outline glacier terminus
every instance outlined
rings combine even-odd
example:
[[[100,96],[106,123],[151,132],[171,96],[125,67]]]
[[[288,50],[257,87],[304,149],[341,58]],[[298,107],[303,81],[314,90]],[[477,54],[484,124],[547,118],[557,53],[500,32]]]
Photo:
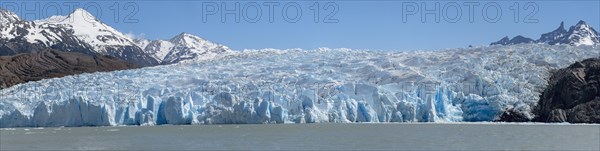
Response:
[[[202,124],[287,123],[343,123],[366,122],[439,122],[494,121],[508,108],[532,117],[531,110],[535,105],[551,71],[583,59],[600,56],[598,45],[584,46],[530,44],[520,44],[507,46],[491,46],[430,51],[419,51],[401,52],[321,48],[316,50],[289,49],[285,50],[270,49],[233,51],[227,54],[204,60],[184,62],[176,64],[103,73],[83,74],[20,84],[0,91],[0,127],[104,126],[126,125]]]

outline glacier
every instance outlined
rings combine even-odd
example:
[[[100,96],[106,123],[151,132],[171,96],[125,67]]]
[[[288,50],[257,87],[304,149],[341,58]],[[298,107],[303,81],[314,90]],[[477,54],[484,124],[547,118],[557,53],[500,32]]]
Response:
[[[127,125],[201,124],[257,124],[280,123],[307,123],[400,122],[453,122],[494,121],[504,110],[513,109],[531,117],[531,112],[547,82],[551,71],[587,58],[600,57],[600,46],[580,46],[533,44],[450,49],[434,51],[382,51],[322,48],[314,50],[291,49],[285,50],[270,49],[238,51],[211,59],[130,70],[76,75],[20,84],[0,91],[0,127],[106,126]]]

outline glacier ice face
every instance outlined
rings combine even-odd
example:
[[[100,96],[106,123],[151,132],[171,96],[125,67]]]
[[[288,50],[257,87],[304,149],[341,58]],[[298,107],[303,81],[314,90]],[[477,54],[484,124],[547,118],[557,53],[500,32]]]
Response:
[[[103,73],[84,74],[21,84],[0,91],[0,127],[43,126],[94,126],[127,125],[194,124],[294,123],[357,122],[432,122],[493,121],[507,108],[513,108],[530,116],[530,112],[546,82],[550,70],[564,67],[576,61],[600,56],[600,49],[596,46],[579,46],[526,44],[510,46],[494,46],[478,48],[405,52],[351,50],[347,49],[291,50],[246,50],[233,53],[229,56],[196,62]]]

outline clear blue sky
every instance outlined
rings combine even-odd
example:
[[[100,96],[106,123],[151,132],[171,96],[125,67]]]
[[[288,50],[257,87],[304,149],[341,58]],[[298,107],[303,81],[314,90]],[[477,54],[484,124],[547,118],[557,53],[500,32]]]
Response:
[[[152,0],[128,2],[124,1],[97,2],[91,1],[30,1],[0,0],[1,7],[9,9],[9,5],[16,5],[30,9],[37,9],[39,13],[35,14],[17,11],[19,15],[27,19],[45,18],[51,14],[68,14],[70,4],[86,8],[104,22],[125,33],[130,33],[150,39],[168,39],[182,32],[188,32],[212,41],[226,45],[234,49],[287,48],[295,48],[312,49],[320,47],[386,50],[427,50],[464,47],[471,45],[486,45],[505,36],[513,37],[517,35],[521,35],[535,39],[539,38],[540,34],[556,29],[561,21],[565,21],[566,28],[583,19],[596,29],[600,29],[600,1],[595,0],[583,1],[438,1],[393,1],[389,0],[379,1],[354,0],[346,1],[274,1],[232,1],[194,1],[186,0],[172,1]],[[221,22],[223,4],[229,9],[234,9],[236,2],[240,5],[239,9],[228,12],[241,13],[240,22],[235,22],[235,16],[231,14],[225,15],[226,23]],[[433,14],[425,14],[426,22],[422,22],[423,5],[441,17],[437,23]],[[127,23],[123,22],[134,8],[139,9],[131,19],[136,19],[138,23]],[[315,2],[319,4],[319,23],[314,23]],[[335,23],[323,23],[324,18],[335,10],[338,10],[330,19]],[[290,23],[296,16],[298,6],[303,15],[294,23]],[[519,4],[518,23],[514,21],[516,9],[515,3]],[[115,20],[115,3],[119,5],[118,23]],[[273,23],[270,22],[269,6],[273,6]],[[257,14],[257,5],[261,12],[260,19],[256,18]],[[533,19],[534,23],[524,23],[525,19]],[[473,22],[469,21],[469,14],[473,14]],[[501,17],[494,21],[495,15],[500,13]],[[287,7],[287,18],[282,14]],[[56,6],[60,6],[61,11],[57,11]],[[473,12],[468,12],[473,5]],[[500,8],[501,12],[496,11],[496,7]],[[487,18],[482,14],[487,13]],[[438,2],[439,8],[435,7]],[[459,16],[457,10],[461,11]],[[95,9],[100,8],[101,12]]]

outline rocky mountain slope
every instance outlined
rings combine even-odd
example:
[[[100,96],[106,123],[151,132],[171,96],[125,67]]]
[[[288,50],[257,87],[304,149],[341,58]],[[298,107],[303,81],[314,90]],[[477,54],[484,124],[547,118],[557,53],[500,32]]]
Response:
[[[136,66],[114,57],[106,56],[95,56],[74,52],[67,52],[52,50],[43,50],[32,53],[29,53],[12,56],[0,56],[0,89],[6,88],[14,85],[31,81],[36,81],[49,78],[53,78],[84,73],[88,73],[104,71],[111,71],[135,68]]]
[[[539,100],[533,111],[535,117],[532,119],[522,112],[515,109],[508,109],[501,115],[497,121],[510,122],[558,122],[581,123],[600,123],[600,58],[591,58],[573,64],[568,67],[555,71],[552,75],[546,88],[541,95]]]
[[[573,64],[566,68],[557,71],[551,78],[548,86],[542,94],[539,102],[534,111],[536,115],[534,121],[543,122],[559,122],[582,123],[600,123],[600,58],[593,58],[578,62]]]

